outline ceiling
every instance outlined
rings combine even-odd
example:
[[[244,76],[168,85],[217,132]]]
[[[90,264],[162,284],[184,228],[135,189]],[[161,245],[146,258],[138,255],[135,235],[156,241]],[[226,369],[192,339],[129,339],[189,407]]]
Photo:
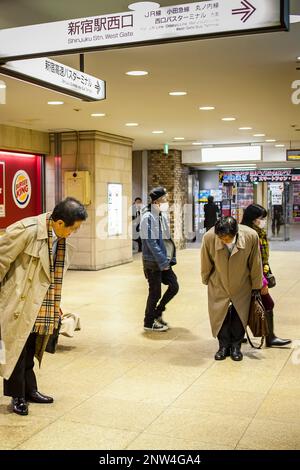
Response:
[[[300,107],[291,103],[291,83],[300,78],[300,70],[296,70],[296,57],[300,56],[300,23],[291,25],[291,31],[223,38],[96,52],[85,55],[85,71],[107,81],[107,99],[101,102],[88,103],[0,75],[7,85],[6,104],[0,106],[0,123],[8,125],[47,131],[66,129],[87,130],[94,129],[134,138],[134,149],[148,149],[161,148],[165,142],[175,148],[192,148],[192,142],[197,141],[209,144],[259,142],[270,137],[288,145],[300,139]],[[0,28],[119,12],[127,10],[128,0],[87,0],[83,2],[76,0],[0,0],[1,8]],[[54,59],[79,69],[79,55],[68,55]],[[129,70],[147,70],[149,75],[142,77],[130,77],[124,74]],[[57,107],[47,105],[47,100],[64,99],[65,105]],[[187,96],[171,97],[167,92],[176,90],[187,91]],[[300,14],[300,1],[293,1],[292,14]],[[212,105],[217,108],[212,111],[199,111],[199,106]],[[222,122],[221,117],[233,116],[238,119],[233,122]],[[106,117],[94,118],[89,115],[96,112],[106,113]],[[133,128],[125,127],[125,122],[137,122],[140,126]],[[161,6],[176,4],[176,0],[160,1]],[[251,126],[252,131],[239,131],[238,127]],[[254,133],[265,133],[266,138],[254,138]],[[164,134],[153,135],[152,130],[163,130]],[[183,142],[174,142],[174,137],[185,137]]]

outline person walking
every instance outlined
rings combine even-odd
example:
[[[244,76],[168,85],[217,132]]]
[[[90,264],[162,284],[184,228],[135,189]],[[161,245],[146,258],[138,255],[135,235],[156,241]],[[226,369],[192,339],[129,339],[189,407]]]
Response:
[[[208,203],[204,205],[204,227],[207,231],[215,225],[219,213],[219,209],[217,205],[214,202],[214,197],[212,196],[208,196]]]
[[[176,250],[175,245],[171,237],[169,223],[167,215],[169,209],[167,189],[161,187],[156,187],[150,193],[150,204],[144,209],[141,221],[142,254],[144,273],[149,285],[149,292],[145,310],[144,327],[145,331],[151,330],[156,332],[165,331],[169,328],[167,322],[164,321],[163,316],[166,306],[178,292],[179,288],[177,278],[172,268],[176,263]],[[169,286],[162,297],[161,296],[161,284]]]
[[[224,360],[228,355],[235,361],[241,361],[243,357],[241,350],[241,346],[248,320],[252,291],[260,290],[262,286],[262,276],[261,259],[258,236],[256,232],[250,228],[238,224],[234,217],[223,217],[216,222],[215,227],[210,229],[203,237],[201,251],[201,267],[202,283],[208,286],[208,305],[210,320],[213,336],[219,339],[219,348],[215,356],[215,360]]]
[[[57,204],[52,213],[45,213],[38,216],[23,219],[9,226],[0,238],[0,336],[5,346],[6,354],[6,363],[0,365],[0,374],[4,379],[4,395],[12,397],[12,411],[20,415],[28,415],[28,401],[44,404],[53,403],[53,398],[42,394],[38,390],[36,377],[34,371],[34,356],[36,356],[40,364],[50,336],[59,324],[61,292],[63,277],[70,263],[72,247],[65,241],[71,234],[78,230],[87,217],[87,213],[83,205],[74,198],[69,197]]]
[[[263,206],[256,204],[250,204],[245,210],[243,215],[242,224],[252,228],[256,231],[259,237],[260,246],[265,284],[261,292],[261,299],[266,311],[266,317],[268,325],[269,333],[266,337],[266,347],[276,347],[285,346],[291,343],[291,339],[282,339],[277,337],[274,332],[274,302],[269,293],[268,287],[267,276],[270,271],[269,260],[269,243],[267,237],[267,233],[265,229],[266,223],[267,211]]]

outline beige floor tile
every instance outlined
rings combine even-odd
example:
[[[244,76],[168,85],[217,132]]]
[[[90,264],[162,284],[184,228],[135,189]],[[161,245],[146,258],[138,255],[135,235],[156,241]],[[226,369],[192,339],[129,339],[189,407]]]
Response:
[[[142,433],[132,442],[131,442],[127,448],[127,450],[233,450],[235,447],[225,446],[221,444],[203,442],[199,441],[197,442],[180,439],[172,438],[165,436],[154,435],[149,433]]]
[[[111,428],[128,430],[133,431],[142,431],[152,423],[156,417],[160,415],[164,411],[165,407],[158,404],[138,402],[126,400],[113,399],[102,395],[97,395],[78,406],[66,415],[64,419],[72,421],[103,426]]]
[[[81,450],[85,449],[89,450],[96,449],[94,450],[124,449],[137,435],[137,433],[107,428],[62,420],[58,420],[19,446],[18,449],[29,450],[43,449],[52,450]]]
[[[206,413],[196,410],[188,410],[175,408],[171,407],[165,412],[148,427],[147,432],[164,436],[183,439],[196,442],[198,441],[212,443],[218,443],[227,446],[235,446],[241,438],[250,422],[250,418],[238,416],[226,415],[214,413]]]
[[[279,422],[279,421],[263,419],[254,419],[239,442],[238,446],[242,448],[261,450],[300,450],[300,426],[293,423]]]
[[[259,409],[256,417],[257,419],[276,420],[289,423],[292,425],[298,425],[299,421],[300,411],[300,388],[296,389],[289,389],[277,391],[271,391],[267,396],[261,405]]]
[[[194,410],[217,413],[225,415],[252,417],[255,415],[259,407],[264,400],[265,394],[261,394],[252,392],[219,389],[200,387],[198,383],[194,384],[177,399],[172,405],[172,407],[183,409]]]

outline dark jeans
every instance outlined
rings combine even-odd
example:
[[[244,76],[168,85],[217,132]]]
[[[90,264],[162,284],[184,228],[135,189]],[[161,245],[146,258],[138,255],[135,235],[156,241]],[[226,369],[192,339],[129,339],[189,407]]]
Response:
[[[36,339],[36,333],[31,333],[28,338],[23,349],[16,365],[9,379],[7,380],[4,379],[4,395],[14,397],[24,398],[32,392],[37,390],[37,383],[35,375],[33,370],[34,366],[34,359]]]
[[[231,305],[228,310],[228,312],[226,316],[222,326],[217,336],[219,341],[219,346],[222,347],[240,346],[245,333],[245,330],[237,312],[236,311],[233,305]]]
[[[162,313],[165,309],[167,303],[178,293],[179,287],[176,276],[171,267],[167,270],[163,271],[159,270],[155,263],[144,262],[144,273],[149,285],[149,293],[146,306],[144,322],[144,326],[148,327],[152,327],[154,320],[162,315]],[[161,299],[161,284],[169,286]]]

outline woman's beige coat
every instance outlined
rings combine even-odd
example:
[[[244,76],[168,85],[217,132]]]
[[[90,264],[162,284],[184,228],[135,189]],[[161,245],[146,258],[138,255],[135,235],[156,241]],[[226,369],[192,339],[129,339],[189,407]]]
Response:
[[[212,331],[214,338],[218,335],[228,311],[229,304],[232,302],[242,322],[244,327],[246,327],[248,319],[252,289],[261,289],[263,281],[262,272],[262,264],[258,236],[256,232],[247,226],[239,225],[239,229],[237,241],[231,254],[231,256],[228,249],[215,234],[214,227],[204,234],[201,251],[201,272],[203,284],[208,285],[208,307]]]
[[[9,379],[34,324],[43,300],[50,285],[50,272],[48,248],[48,234],[46,222],[46,213],[39,216],[24,219],[8,227],[4,235],[0,237],[0,337],[4,341],[6,352],[6,364],[0,366],[0,376]],[[74,248],[66,243],[64,274],[70,263],[70,255]]]

